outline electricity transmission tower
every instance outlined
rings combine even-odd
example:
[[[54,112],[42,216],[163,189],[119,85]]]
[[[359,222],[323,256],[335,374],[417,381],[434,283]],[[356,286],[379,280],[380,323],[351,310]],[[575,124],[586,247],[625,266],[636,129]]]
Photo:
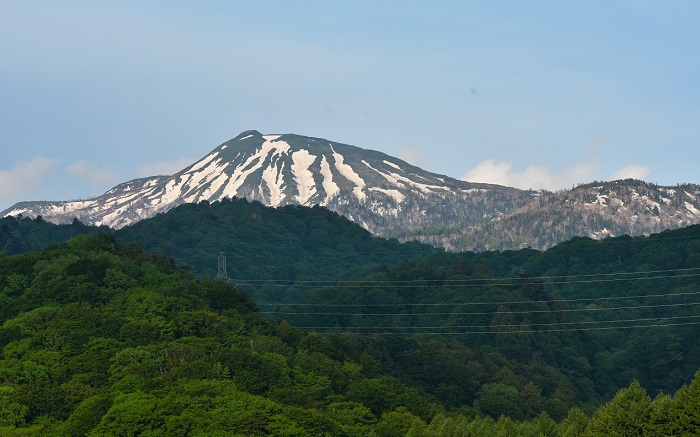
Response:
[[[224,252],[220,252],[218,256],[218,267],[217,280],[219,281],[223,281],[228,282],[229,280],[228,275],[227,277],[226,262],[226,258]]]

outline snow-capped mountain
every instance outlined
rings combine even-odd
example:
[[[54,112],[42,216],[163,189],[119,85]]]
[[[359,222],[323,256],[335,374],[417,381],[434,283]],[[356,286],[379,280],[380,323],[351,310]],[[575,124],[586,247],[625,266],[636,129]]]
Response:
[[[628,179],[609,182],[596,182],[553,193],[544,192],[535,200],[497,219],[469,228],[454,227],[435,233],[413,231],[401,236],[406,239],[413,238],[454,250],[492,250],[515,249],[526,247],[545,249],[576,236],[600,239],[611,236],[630,235],[634,236],[650,234],[700,223],[700,186],[693,184],[681,184],[674,186],[662,186],[638,180]]]
[[[455,225],[469,227],[497,218],[529,203],[536,193],[490,184],[471,183],[431,173],[383,153],[320,139],[294,135],[263,135],[256,131],[246,131],[215,149],[196,163],[171,176],[157,176],[133,180],[116,186],[101,196],[81,201],[21,202],[5,211],[1,215],[42,216],[45,220],[57,223],[67,223],[77,218],[85,223],[119,228],[168,210],[182,203],[212,202],[228,197],[248,198],[275,207],[290,204],[325,206],[357,222],[372,232],[386,236],[394,232],[433,226]]]
[[[246,131],[215,149],[199,161],[171,176],[156,176],[132,180],[116,186],[101,196],[81,201],[21,202],[4,211],[0,215],[42,216],[45,220],[56,223],[70,223],[75,217],[85,223],[120,228],[164,212],[183,203],[213,202],[228,197],[246,198],[274,207],[292,204],[309,206],[322,205],[351,219],[375,234],[407,240],[416,239],[452,250],[493,250],[529,247],[543,249],[576,236],[586,236],[599,239],[608,236],[641,235],[700,223],[700,186],[690,184],[666,187],[635,180],[594,183],[554,193],[529,191],[489,184],[467,182],[428,172],[384,153],[321,139],[295,135],[264,135],[256,131]]]

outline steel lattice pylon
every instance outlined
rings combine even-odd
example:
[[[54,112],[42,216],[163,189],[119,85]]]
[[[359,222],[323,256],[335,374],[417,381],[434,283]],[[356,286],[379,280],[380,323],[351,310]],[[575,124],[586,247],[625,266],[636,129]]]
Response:
[[[220,252],[218,256],[218,267],[217,280],[220,281],[224,281],[228,282],[228,279],[226,267],[226,258],[224,252]]]

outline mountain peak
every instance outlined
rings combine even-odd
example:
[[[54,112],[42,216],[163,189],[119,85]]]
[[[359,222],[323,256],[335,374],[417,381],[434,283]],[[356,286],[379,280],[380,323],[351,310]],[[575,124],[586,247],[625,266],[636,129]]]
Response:
[[[120,184],[101,196],[82,202],[25,202],[7,210],[9,214],[31,216],[42,215],[45,220],[56,222],[71,222],[74,216],[87,223],[119,228],[170,209],[182,203],[212,202],[228,197],[248,198],[275,207],[290,204],[323,205],[357,222],[373,232],[382,233],[406,226],[445,225],[455,221],[468,225],[497,217],[510,209],[485,209],[479,205],[487,196],[502,199],[498,202],[517,208],[531,200],[532,195],[521,190],[485,184],[475,184],[428,172],[386,154],[324,139],[290,134],[263,134],[256,130],[247,130],[219,146],[200,160],[171,176],[135,180]]]
[[[255,130],[248,130],[241,132],[239,135],[232,139],[233,140],[239,140],[244,137],[255,136],[262,136],[262,135],[259,131]]]

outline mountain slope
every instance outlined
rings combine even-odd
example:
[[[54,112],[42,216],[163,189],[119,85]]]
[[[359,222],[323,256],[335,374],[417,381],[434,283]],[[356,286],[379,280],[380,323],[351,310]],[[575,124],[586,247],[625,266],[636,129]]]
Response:
[[[42,216],[45,220],[58,223],[70,222],[75,217],[86,223],[120,228],[168,210],[182,203],[197,203],[203,200],[217,201],[227,197],[242,197],[275,207],[290,204],[323,205],[359,223],[372,232],[382,234],[398,229],[406,229],[435,224],[469,226],[493,219],[528,203],[533,197],[534,193],[490,184],[471,183],[431,173],[383,153],[320,139],[293,135],[263,135],[256,131],[246,131],[215,149],[196,163],[171,176],[159,176],[134,180],[117,186],[103,195],[84,201],[52,202],[22,202],[5,211],[2,215]]]
[[[415,239],[451,250],[499,250],[526,247],[545,249],[575,236],[598,238],[623,235],[642,235],[700,223],[700,186],[690,184],[666,187],[635,180],[593,183],[553,193],[526,191],[491,184],[471,183],[428,172],[384,153],[320,139],[295,135],[264,135],[256,131],[246,131],[216,148],[202,159],[172,176],[155,176],[133,180],[116,186],[101,196],[81,201],[21,202],[2,212],[1,216],[21,214],[32,218],[40,216],[52,223],[71,223],[74,217],[87,224],[103,225],[118,229],[151,217],[185,203],[213,202],[235,197],[259,201],[264,205],[278,207],[293,204],[308,206],[320,205],[345,216],[377,235],[395,237],[403,241]]]
[[[700,223],[700,186],[693,184],[682,184],[666,187],[638,180],[628,179],[609,182],[596,182],[553,193],[544,192],[536,199],[526,205],[498,218],[478,225],[472,228],[455,227],[441,228],[434,227],[416,230],[397,236],[403,239],[413,239],[454,250],[503,250],[530,247],[543,250],[579,235],[597,239],[626,235],[637,236],[660,232],[667,229],[675,229]]]

